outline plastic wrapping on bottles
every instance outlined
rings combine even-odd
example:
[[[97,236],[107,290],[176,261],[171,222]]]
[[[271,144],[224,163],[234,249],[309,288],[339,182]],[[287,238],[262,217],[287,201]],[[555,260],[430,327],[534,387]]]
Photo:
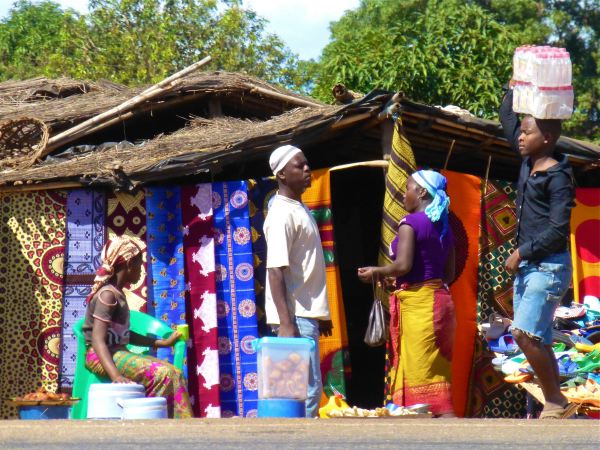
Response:
[[[520,47],[516,49],[513,58],[513,79],[516,83],[513,89],[513,110],[519,113],[530,114],[539,119],[568,119],[572,115],[573,110],[572,67],[569,54],[565,49],[545,46],[537,47]]]

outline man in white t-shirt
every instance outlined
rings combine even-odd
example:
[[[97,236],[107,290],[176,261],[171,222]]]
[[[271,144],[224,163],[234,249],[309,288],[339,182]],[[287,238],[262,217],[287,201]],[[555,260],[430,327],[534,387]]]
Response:
[[[295,337],[299,336],[311,338],[316,342],[310,360],[309,384],[306,403],[306,417],[316,417],[322,392],[318,341],[321,334],[331,335],[331,324],[326,285],[325,264],[318,227],[308,208],[301,202],[301,195],[311,184],[311,172],[307,161],[301,150],[290,145],[286,145],[275,150],[270,157],[269,164],[278,181],[279,189],[271,202],[264,225],[264,231],[267,244],[267,256],[266,307],[267,323],[276,326],[278,337]]]

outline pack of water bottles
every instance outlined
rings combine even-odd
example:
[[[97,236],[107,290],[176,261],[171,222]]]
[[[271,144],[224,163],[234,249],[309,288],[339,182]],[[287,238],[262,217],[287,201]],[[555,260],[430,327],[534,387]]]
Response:
[[[515,83],[513,90],[513,110],[519,113],[530,114],[539,119],[569,119],[573,112],[573,105],[574,95],[572,85],[572,66],[569,53],[565,49],[547,46],[526,46],[515,49],[513,60],[513,79]]]

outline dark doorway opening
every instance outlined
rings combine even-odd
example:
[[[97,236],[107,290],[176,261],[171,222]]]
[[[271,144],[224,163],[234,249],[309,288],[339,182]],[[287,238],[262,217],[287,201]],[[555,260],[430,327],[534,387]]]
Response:
[[[385,347],[369,348],[363,341],[373,300],[372,286],[360,282],[357,277],[357,267],[377,264],[383,203],[385,188],[384,173],[381,168],[358,167],[331,172],[331,184],[332,206],[337,258],[339,265],[347,324],[351,370],[347,391],[349,404],[367,408],[380,407],[383,402]]]

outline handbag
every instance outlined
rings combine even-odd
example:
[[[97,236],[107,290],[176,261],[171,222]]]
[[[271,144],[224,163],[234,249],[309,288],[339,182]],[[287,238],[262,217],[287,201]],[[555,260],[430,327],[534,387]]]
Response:
[[[373,283],[374,301],[369,316],[368,324],[364,339],[365,344],[371,347],[376,347],[384,345],[387,341],[388,329],[388,323],[385,310],[382,303],[375,295],[375,288]]]

